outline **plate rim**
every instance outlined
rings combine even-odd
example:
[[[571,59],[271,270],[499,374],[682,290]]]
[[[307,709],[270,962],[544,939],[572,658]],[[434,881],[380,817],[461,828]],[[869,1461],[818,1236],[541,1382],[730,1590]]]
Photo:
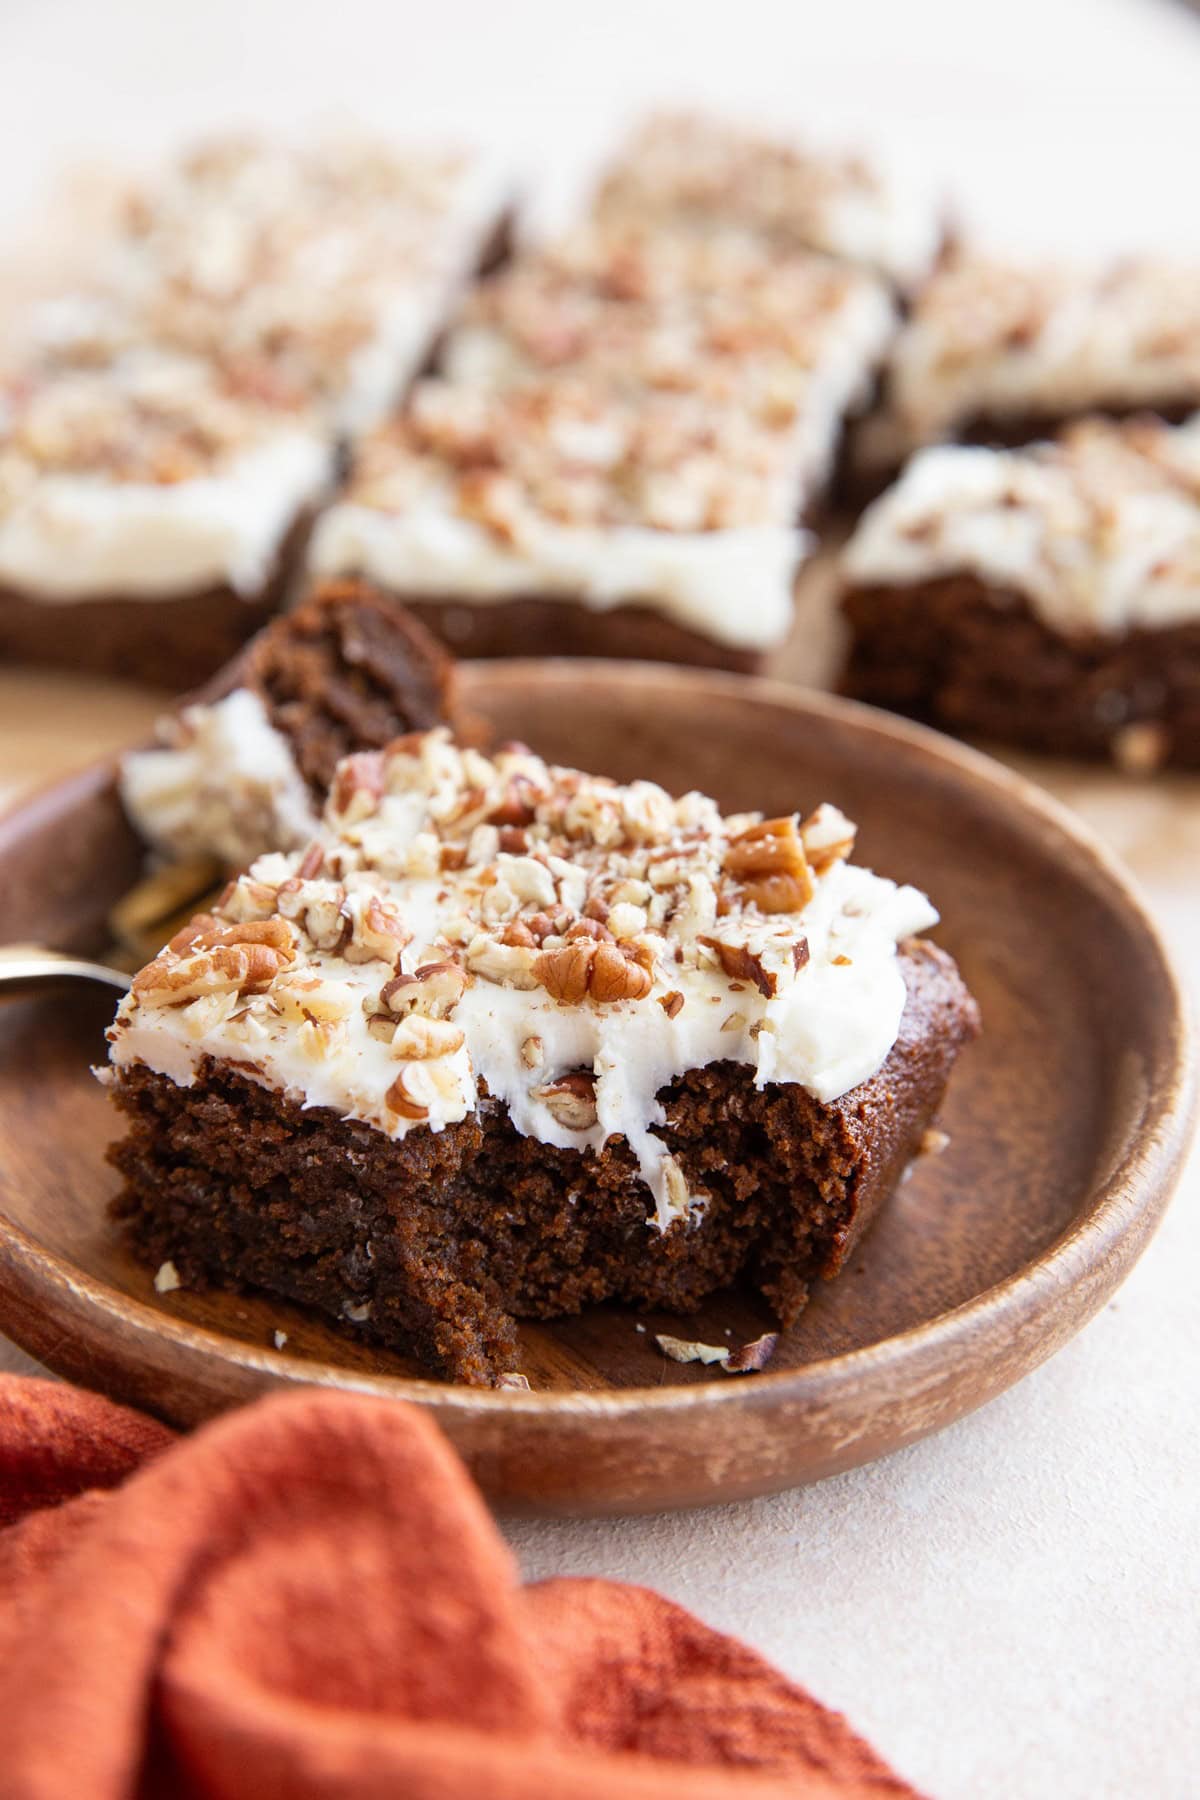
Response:
[[[1166,1212],[1190,1142],[1200,1093],[1191,1012],[1169,949],[1136,879],[1089,825],[1027,776],[945,734],[872,706],[770,677],[597,658],[586,663],[586,677],[631,688],[669,683],[761,700],[795,713],[847,723],[882,742],[900,742],[954,776],[989,791],[1063,839],[1094,869],[1158,966],[1171,1010],[1161,1021],[1163,1076],[1146,1094],[1143,1129],[1126,1144],[1080,1215],[1042,1252],[998,1282],[935,1317],[854,1349],[742,1380],[606,1389],[484,1389],[419,1377],[364,1371],[247,1342],[181,1319],[86,1272],[0,1212],[0,1297],[21,1285],[26,1302],[55,1290],[70,1297],[73,1308],[103,1314],[146,1339],[165,1338],[188,1356],[284,1384],[313,1385],[414,1403],[451,1419],[541,1415],[561,1423],[710,1409],[827,1401],[879,1374],[919,1374],[927,1359],[942,1360],[958,1343],[1008,1324],[1015,1304],[1022,1319],[1032,1311],[1064,1315],[1065,1331],[1044,1330],[1045,1354],[1027,1357],[1003,1388],[1049,1356],[1093,1315],[1128,1274]],[[580,681],[579,660],[550,657],[460,663],[460,695],[469,704],[473,688],[551,679]],[[115,766],[112,756],[37,789],[3,814],[0,830],[51,797]],[[1076,1290],[1106,1260],[1100,1279],[1082,1299]]]

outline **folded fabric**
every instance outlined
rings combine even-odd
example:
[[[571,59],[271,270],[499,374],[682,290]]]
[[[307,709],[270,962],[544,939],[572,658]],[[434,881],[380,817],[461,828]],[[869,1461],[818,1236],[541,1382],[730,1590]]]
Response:
[[[95,1397],[50,1382],[0,1377],[0,1792],[18,1800],[480,1800],[792,1800],[913,1795],[847,1725],[751,1652],[650,1591],[597,1580],[557,1580],[524,1588],[482,1501],[447,1442],[415,1408],[315,1390],[264,1400],[177,1441],[166,1429]]]

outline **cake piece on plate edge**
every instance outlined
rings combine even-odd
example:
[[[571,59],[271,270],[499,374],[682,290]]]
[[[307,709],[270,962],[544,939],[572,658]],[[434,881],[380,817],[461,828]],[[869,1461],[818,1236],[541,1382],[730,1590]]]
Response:
[[[398,736],[446,722],[463,726],[458,716],[453,663],[439,643],[409,613],[362,581],[344,580],[319,583],[298,607],[270,622],[208,686],[159,720],[157,745],[125,754],[118,777],[125,810],[138,832],[161,858],[208,858],[234,871],[265,852],[301,848],[316,834],[328,790],[343,756],[384,747]]]
[[[492,1384],[519,1364],[515,1317],[554,1318],[607,1298],[684,1313],[740,1276],[757,1286],[785,1326],[798,1315],[813,1281],[837,1272],[918,1148],[960,1049],[978,1030],[976,1009],[948,955],[915,935],[937,920],[928,900],[852,864],[853,827],[829,805],[806,818],[723,817],[703,795],[673,799],[649,781],[625,786],[548,766],[519,746],[485,757],[435,730],[341,764],[321,832],[302,853],[264,857],[138,975],[111,1031],[111,1087],[129,1130],[111,1154],[126,1183],[116,1208],[140,1257],[188,1282],[255,1287],[314,1308],[336,1323],[462,1382]]]
[[[850,695],[955,731],[1059,755],[1108,758],[1132,772],[1149,773],[1163,766],[1200,769],[1200,420],[1174,428],[1155,418],[1081,421],[1053,442],[1017,451],[953,445],[925,450],[911,461],[900,481],[869,508],[841,556],[842,604],[852,635],[841,687]]]

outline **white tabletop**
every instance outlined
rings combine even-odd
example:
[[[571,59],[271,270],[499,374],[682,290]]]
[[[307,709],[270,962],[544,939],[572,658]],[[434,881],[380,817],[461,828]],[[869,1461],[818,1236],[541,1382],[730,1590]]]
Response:
[[[945,0],[741,0],[733,7],[710,0],[441,0],[437,6],[318,0],[48,0],[0,9],[0,55],[9,156],[0,160],[0,231],[37,233],[36,181],[76,149],[122,157],[151,151],[184,130],[258,118],[277,123],[352,116],[412,133],[440,130],[487,138],[565,185],[622,110],[663,98],[709,98],[768,119],[878,142],[927,175],[948,174],[961,208],[992,238],[1073,249],[1163,246],[1200,252],[1200,21],[1171,0],[1010,0],[986,9]],[[1116,1301],[1055,1360],[988,1408],[929,1442],[814,1488],[738,1507],[628,1521],[523,1523],[505,1528],[528,1574],[597,1573],[648,1583],[757,1646],[859,1725],[908,1778],[943,1800],[1183,1800],[1200,1792],[1195,1686],[1200,1660],[1200,1344],[1194,1295],[1200,1260],[1200,1167],[1194,1161],[1163,1230]],[[1192,989],[1200,997],[1200,781],[1136,785],[1115,776],[1058,772],[1048,780],[1125,854],[1147,887]],[[0,797],[137,734],[151,711],[143,695],[0,670]],[[0,1367],[31,1367],[0,1342]]]

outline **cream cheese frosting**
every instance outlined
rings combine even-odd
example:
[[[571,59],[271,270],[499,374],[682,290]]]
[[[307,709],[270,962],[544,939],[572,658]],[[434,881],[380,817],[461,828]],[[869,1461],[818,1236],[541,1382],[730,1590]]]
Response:
[[[350,501],[333,506],[318,525],[310,553],[311,566],[317,574],[360,574],[403,595],[480,604],[526,595],[556,598],[600,611],[639,603],[717,642],[748,649],[767,648],[785,637],[792,618],[791,592],[796,569],[811,541],[800,529],[769,525],[703,533],[679,533],[629,526],[598,529],[564,527],[549,519],[530,519],[517,545],[508,544],[482,525],[458,515],[450,491],[393,515]]]
[[[192,704],[158,722],[159,746],[125,755],[120,766],[119,789],[126,813],[142,837],[157,850],[177,857],[214,856],[233,867],[242,867],[267,851],[284,851],[303,845],[317,833],[320,822],[286,737],[271,724],[261,698],[249,689],[239,688],[216,702]]]
[[[346,495],[323,520],[312,546],[312,566],[323,574],[362,574],[402,594],[483,603],[533,593],[604,610],[632,601],[720,642],[758,650],[782,639],[791,620],[794,569],[809,547],[796,518],[829,476],[845,415],[863,402],[895,322],[892,301],[876,278],[811,256],[785,257],[726,240],[697,243],[665,233],[587,234],[519,261],[476,294],[445,345],[444,378],[419,384],[405,419],[364,443]]]
[[[842,555],[842,576],[851,585],[906,585],[957,574],[972,575],[1001,597],[1018,593],[1058,632],[1120,634],[1138,627],[1161,628],[1200,618],[1200,413],[1183,427],[1171,428],[1154,421],[1088,422],[1065,432],[1059,441],[1018,452],[958,446],[933,447],[916,455],[897,484],[868,509]]]
[[[953,436],[973,422],[1058,418],[1082,412],[1200,404],[1200,273],[1193,267],[1139,259],[1097,269],[1050,264],[1031,266],[964,253],[934,273],[897,338],[887,367],[884,408],[862,431],[863,463],[895,463],[913,448]]]
[[[655,1129],[665,1122],[658,1092],[681,1073],[727,1059],[753,1068],[757,1084],[797,1083],[830,1102],[874,1075],[894,1045],[906,997],[896,944],[937,921],[925,896],[850,864],[854,827],[830,805],[806,818],[722,817],[714,802],[694,792],[677,800],[649,781],[624,786],[549,766],[519,746],[485,757],[437,730],[343,762],[319,834],[302,853],[264,856],[138,976],[109,1034],[114,1067],[140,1063],[187,1087],[207,1059],[236,1061],[239,1071],[305,1105],[329,1107],[393,1136],[447,1127],[485,1106],[503,1106],[520,1133],[563,1148],[596,1148],[618,1133],[628,1142],[654,1202],[652,1221],[661,1229],[704,1208]]]
[[[944,229],[939,209],[921,187],[861,155],[792,141],[697,112],[666,112],[654,115],[632,134],[601,182],[594,206],[600,219],[645,221],[723,230],[733,225],[783,247],[804,247],[872,267],[903,288],[914,286],[927,274],[940,248]]]
[[[300,514],[324,493],[333,475],[334,453],[326,435],[305,409],[277,408],[231,390],[221,375],[190,358],[145,351],[98,370],[60,371],[0,390],[0,583],[41,602],[70,601],[114,595],[147,600],[222,586],[256,598],[272,572],[284,538]]]
[[[318,404],[329,427],[352,435],[385,416],[421,366],[456,296],[473,274],[511,199],[511,184],[505,170],[480,155],[452,149],[416,149],[369,138],[330,137],[305,145],[233,135],[199,145],[129,192],[119,226],[98,252],[90,289],[34,310],[29,354],[61,363],[115,356],[148,343],[165,346],[253,374],[260,383]]]

